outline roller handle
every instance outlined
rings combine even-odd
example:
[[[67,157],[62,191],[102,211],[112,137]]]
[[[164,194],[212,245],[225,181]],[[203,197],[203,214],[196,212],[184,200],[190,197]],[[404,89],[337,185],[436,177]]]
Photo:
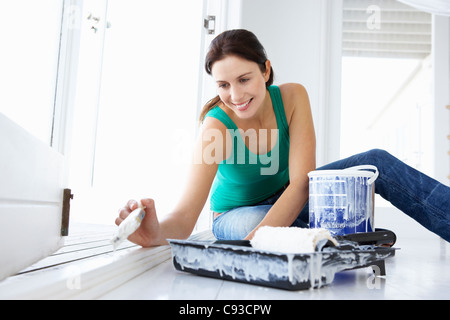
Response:
[[[336,241],[346,240],[355,242],[361,245],[386,245],[393,246],[396,241],[396,237],[395,233],[389,230],[383,229],[377,229],[373,232],[357,233],[344,235],[335,237]]]

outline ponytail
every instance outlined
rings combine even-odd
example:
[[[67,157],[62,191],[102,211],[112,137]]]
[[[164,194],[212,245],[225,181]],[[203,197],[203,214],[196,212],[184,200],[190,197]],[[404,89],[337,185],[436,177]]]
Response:
[[[217,105],[221,100],[218,94],[216,97],[208,101],[204,106],[200,114],[199,118],[199,122],[202,123],[207,113]]]

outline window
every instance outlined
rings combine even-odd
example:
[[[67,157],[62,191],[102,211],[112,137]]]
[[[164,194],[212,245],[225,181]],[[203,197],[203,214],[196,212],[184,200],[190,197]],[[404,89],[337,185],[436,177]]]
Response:
[[[109,1],[106,18],[100,10],[85,8],[84,16],[99,17],[100,23],[93,25],[93,20],[84,20],[83,32],[85,44],[81,43],[82,51],[91,52],[93,47],[102,42],[104,33],[104,46],[98,46],[96,54],[81,54],[77,112],[75,130],[80,134],[74,134],[79,149],[73,152],[71,181],[77,200],[73,202],[72,217],[79,221],[113,224],[118,209],[131,198],[151,197],[155,199],[159,215],[172,209],[184,186],[184,179],[191,154],[191,146],[196,130],[198,74],[200,70],[200,43],[202,23],[202,1],[191,2],[182,0],[164,1]],[[100,85],[94,83],[92,92],[89,84],[96,78],[98,70],[101,70]],[[95,98],[96,89],[101,93]],[[84,108],[86,117],[80,113]],[[88,99],[80,95],[87,94]]]
[[[432,152],[427,152],[425,140],[433,138],[426,133],[431,131],[431,47],[431,15],[395,1],[358,1],[344,0],[343,23],[342,95],[341,156],[343,157],[375,147],[386,149],[402,160],[422,171],[430,171],[431,160],[425,157]]]
[[[395,1],[361,1],[343,0],[343,43],[342,78],[341,158],[373,148],[384,149],[415,168],[432,175],[433,166],[432,133],[432,103],[431,26],[432,22],[431,15]]]
[[[50,145],[52,130],[60,39],[61,17],[63,2],[54,0],[37,1],[29,0],[20,0],[16,1],[1,1],[0,6],[0,25],[2,44],[2,49],[0,53],[0,86],[2,90],[0,97],[0,111],[43,141]]]

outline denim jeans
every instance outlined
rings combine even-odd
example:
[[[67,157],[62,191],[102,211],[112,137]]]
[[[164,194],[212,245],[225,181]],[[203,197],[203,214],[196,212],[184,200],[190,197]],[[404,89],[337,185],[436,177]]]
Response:
[[[375,184],[375,192],[385,199],[389,201],[397,208],[418,222],[450,243],[450,188],[407,165],[387,152],[379,149],[374,149],[326,165],[316,170],[342,169],[358,165],[374,165],[378,168],[379,174]],[[284,188],[274,195],[263,201],[252,206],[239,207],[225,212],[218,216],[213,222],[213,233],[217,239],[226,240],[239,240],[244,238],[257,226],[284,191]],[[309,227],[309,208],[307,203],[291,226],[304,227]]]

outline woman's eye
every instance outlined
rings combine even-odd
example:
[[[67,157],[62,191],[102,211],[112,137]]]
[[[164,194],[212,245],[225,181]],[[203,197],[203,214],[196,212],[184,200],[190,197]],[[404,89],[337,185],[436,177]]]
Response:
[[[219,88],[222,88],[223,89],[228,87],[228,84],[221,84],[220,83]]]
[[[246,79],[240,79],[241,84],[242,83],[245,83],[250,80],[248,79],[244,78]]]

